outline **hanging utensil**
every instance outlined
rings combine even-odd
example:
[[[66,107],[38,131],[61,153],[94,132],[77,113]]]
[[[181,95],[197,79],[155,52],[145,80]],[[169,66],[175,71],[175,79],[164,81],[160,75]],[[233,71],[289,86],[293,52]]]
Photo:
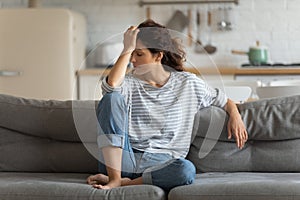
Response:
[[[151,19],[151,11],[150,7],[147,7],[146,10],[146,19]]]
[[[200,24],[201,22],[200,13],[201,12],[197,11],[196,16],[197,32],[197,36],[196,36],[197,38],[195,48],[195,52],[198,53],[205,53],[205,52],[204,48],[200,39]]]
[[[188,9],[188,17],[189,21],[188,30],[188,46],[191,46],[193,42],[192,29],[193,29],[192,24],[192,10],[190,9]]]
[[[208,40],[208,44],[204,47],[205,51],[209,54],[211,54],[215,53],[217,49],[216,47],[212,45],[211,40],[212,31],[211,28],[211,13],[209,10],[207,14],[208,19],[207,24],[208,22],[208,31],[209,29],[208,33],[209,31]]]
[[[218,21],[217,26],[218,24],[218,29],[222,31],[226,30],[227,24],[227,22],[225,16],[225,5],[222,6],[224,7],[219,7],[217,14],[218,18]]]
[[[176,10],[171,18],[166,25],[167,28],[173,30],[180,32],[181,32],[185,29],[189,22],[189,20],[187,16],[182,12],[178,10]]]

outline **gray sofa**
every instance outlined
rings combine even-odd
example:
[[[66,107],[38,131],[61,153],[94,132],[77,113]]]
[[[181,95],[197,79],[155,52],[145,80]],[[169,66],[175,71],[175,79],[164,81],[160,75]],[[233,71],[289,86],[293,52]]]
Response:
[[[195,117],[193,139],[188,157],[195,165],[198,173],[195,182],[191,185],[177,187],[171,190],[168,194],[158,187],[149,185],[129,186],[117,188],[110,190],[97,190],[86,184],[86,178],[91,174],[97,173],[97,162],[96,158],[98,153],[96,138],[97,125],[95,111],[96,101],[47,101],[27,99],[4,95],[0,95],[0,200],[54,200],[84,200],[119,199],[138,200],[157,199],[188,200],[199,199],[203,200],[218,199],[237,199],[241,200],[252,199],[258,200],[269,199],[300,199],[300,145],[300,96],[257,101],[238,105],[244,120],[247,125],[249,134],[249,140],[241,151],[236,146],[234,140],[228,140],[225,125],[227,116],[223,110],[213,107],[201,110]]]

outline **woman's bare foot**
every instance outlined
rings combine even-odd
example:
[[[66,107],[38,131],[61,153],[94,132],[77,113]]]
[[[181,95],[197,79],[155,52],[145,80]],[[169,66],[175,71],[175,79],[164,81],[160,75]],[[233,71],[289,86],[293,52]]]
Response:
[[[142,179],[140,178],[134,179],[136,180],[132,180],[129,178],[125,177],[120,180],[118,179],[109,181],[109,177],[103,174],[95,174],[97,175],[92,175],[87,178],[87,183],[95,188],[100,189],[109,189],[121,186],[128,185],[142,184]]]
[[[121,179],[117,179],[115,180],[111,180],[106,184],[93,184],[93,187],[99,189],[110,189],[118,187],[122,186],[121,185]]]
[[[92,175],[87,178],[87,183],[90,185],[103,185],[108,184],[109,180],[109,177],[103,174],[95,174],[97,175]]]

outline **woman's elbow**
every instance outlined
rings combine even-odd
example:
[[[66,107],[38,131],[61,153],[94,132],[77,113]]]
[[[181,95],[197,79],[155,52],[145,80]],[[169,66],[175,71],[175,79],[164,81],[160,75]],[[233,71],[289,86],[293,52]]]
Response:
[[[110,87],[115,88],[119,86],[120,86],[120,81],[116,80],[112,80],[108,79],[107,83]]]

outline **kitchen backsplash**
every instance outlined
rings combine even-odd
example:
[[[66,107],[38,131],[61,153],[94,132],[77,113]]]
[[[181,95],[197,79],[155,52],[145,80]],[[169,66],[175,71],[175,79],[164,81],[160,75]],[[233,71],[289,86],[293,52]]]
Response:
[[[300,63],[300,0],[239,0],[239,5],[229,4],[206,4],[184,5],[154,5],[150,6],[151,18],[160,23],[166,24],[176,10],[181,10],[186,16],[190,8],[192,12],[192,34],[194,42],[191,46],[187,46],[187,59],[189,65],[198,66],[212,66],[215,64],[222,67],[231,66],[239,66],[243,63],[247,63],[249,58],[245,55],[232,55],[231,50],[239,50],[248,51],[250,46],[254,46],[256,41],[259,40],[260,44],[267,47],[270,55],[270,62],[293,63]],[[123,31],[131,25],[135,25],[146,19],[146,7],[140,7],[138,4],[139,0],[41,0],[42,6],[46,8],[53,7],[61,7],[70,9],[81,13],[86,16],[88,29],[88,36],[87,49],[91,50],[100,45],[107,42],[122,42],[122,37]],[[212,12],[212,27],[211,40],[213,45],[217,47],[217,51],[209,56],[202,54],[198,54],[194,52],[197,31],[196,24],[196,12],[198,9],[200,13],[201,19],[200,40],[207,45],[209,32],[206,21],[208,9]],[[229,31],[221,31],[217,29],[217,16],[219,8],[232,7],[230,13],[233,25],[233,30]],[[27,7],[27,0],[0,0],[0,8],[23,8]],[[91,66],[95,61],[95,55],[89,57]],[[187,45],[187,37],[183,37],[183,42]],[[182,33],[187,36],[187,28],[185,28]]]

